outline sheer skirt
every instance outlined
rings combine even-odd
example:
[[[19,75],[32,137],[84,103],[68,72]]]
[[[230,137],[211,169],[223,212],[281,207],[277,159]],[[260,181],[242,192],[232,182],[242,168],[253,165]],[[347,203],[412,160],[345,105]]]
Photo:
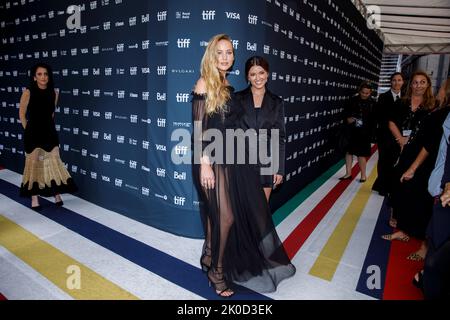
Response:
[[[75,192],[77,189],[69,173],[60,159],[58,147],[54,147],[50,152],[48,152],[40,148],[35,148],[31,153],[27,153],[20,192],[20,196],[28,197],[36,195],[47,196],[53,196],[57,194]]]

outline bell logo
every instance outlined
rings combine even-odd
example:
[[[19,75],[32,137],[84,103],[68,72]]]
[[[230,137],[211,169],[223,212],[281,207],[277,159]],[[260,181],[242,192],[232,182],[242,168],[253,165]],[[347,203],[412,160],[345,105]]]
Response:
[[[252,43],[247,42],[247,50],[250,51],[257,51],[257,43],[250,44]]]
[[[166,101],[166,93],[161,93],[157,92],[157,101]]]
[[[180,172],[174,171],[174,179],[181,180],[186,180],[186,172],[178,173]]]

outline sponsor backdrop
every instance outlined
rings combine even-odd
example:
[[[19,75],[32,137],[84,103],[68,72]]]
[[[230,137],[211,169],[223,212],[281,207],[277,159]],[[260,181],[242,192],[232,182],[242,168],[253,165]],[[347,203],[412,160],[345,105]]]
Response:
[[[79,187],[79,196],[142,222],[173,233],[193,237],[201,237],[202,233],[198,210],[198,198],[193,187],[190,162],[191,100],[190,93],[199,74],[199,64],[208,39],[216,33],[229,33],[236,51],[236,61],[229,80],[238,91],[246,87],[243,65],[249,56],[256,54],[265,56],[271,64],[269,87],[284,99],[287,136],[285,184],[273,195],[272,208],[277,208],[339,159],[329,141],[334,128],[342,121],[341,114],[345,102],[363,79],[378,80],[383,45],[350,1],[313,0],[283,1],[271,0],[231,1],[170,1],[102,0],[73,3],[59,0],[0,1],[1,26],[0,73],[0,165],[21,173],[24,164],[23,131],[18,118],[19,98],[28,81],[27,74],[30,67],[38,61],[48,62],[54,69],[54,77],[60,96],[55,116],[61,144],[61,156]]]

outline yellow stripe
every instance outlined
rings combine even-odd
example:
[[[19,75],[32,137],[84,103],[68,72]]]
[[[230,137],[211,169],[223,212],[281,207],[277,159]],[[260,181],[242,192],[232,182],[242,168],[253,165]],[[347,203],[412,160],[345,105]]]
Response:
[[[325,280],[331,281],[334,275],[346,248],[368,200],[371,194],[371,187],[377,175],[376,165],[369,178],[361,187],[344,214],[313,265],[309,272],[312,275]]]
[[[75,299],[139,299],[103,277],[95,272],[34,235],[12,221],[6,218],[0,214],[0,244],[20,259],[36,270],[62,290],[71,296]],[[75,288],[78,283],[81,287],[79,289]]]

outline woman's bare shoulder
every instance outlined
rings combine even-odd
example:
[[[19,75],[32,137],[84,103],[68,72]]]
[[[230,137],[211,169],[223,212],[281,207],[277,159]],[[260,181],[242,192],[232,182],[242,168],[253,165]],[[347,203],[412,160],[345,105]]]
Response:
[[[198,94],[205,94],[206,92],[206,82],[204,78],[202,77],[200,78],[199,78],[195,85],[194,90],[195,93]]]

